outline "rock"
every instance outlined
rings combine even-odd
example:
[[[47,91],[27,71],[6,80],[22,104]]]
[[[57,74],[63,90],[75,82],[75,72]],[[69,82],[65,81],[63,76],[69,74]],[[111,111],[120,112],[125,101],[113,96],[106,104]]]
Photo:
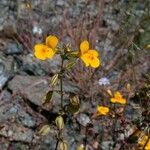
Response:
[[[5,72],[1,74],[0,75],[0,88],[1,90],[12,77],[12,75],[6,72]]]
[[[12,42],[7,43],[6,47],[5,45],[4,53],[8,55],[17,54],[21,54],[23,51],[22,47],[20,46],[22,45],[17,44],[17,43],[12,41]]]
[[[102,150],[111,150],[109,149],[114,148],[112,147],[114,142],[112,141],[103,141],[101,144],[101,146]]]
[[[35,58],[33,54],[28,54],[30,55],[23,56],[22,61],[23,61],[23,65],[21,69],[23,71],[30,75],[38,75],[42,76],[51,74],[52,73],[54,74],[59,72],[60,68],[61,60],[59,56],[57,55],[55,55],[53,59],[50,59],[45,61],[41,61]]]
[[[45,95],[47,90],[48,90],[48,84],[49,84],[47,79],[45,78],[30,76],[20,76],[18,75],[14,77],[10,82],[8,86],[8,88],[14,92],[19,92],[25,96],[32,102],[37,105],[40,106],[42,105],[42,101]]]
[[[16,99],[15,104],[11,101],[8,102],[10,103],[5,103],[6,101],[7,100],[3,101],[3,104],[5,104],[0,107],[1,108],[0,111],[0,122],[3,123],[8,121],[9,120],[13,120],[14,116],[16,121],[19,124],[23,125],[23,126],[31,128],[36,126],[39,123],[35,120],[37,119],[33,117],[28,113],[24,110],[23,105],[22,107]]]
[[[5,68],[4,64],[1,62],[0,63],[0,75],[4,72]]]
[[[11,101],[12,97],[11,93],[6,90],[2,90],[1,92],[0,99],[2,102],[7,102]]]
[[[45,70],[41,68],[39,64],[24,64],[21,69],[21,70],[25,72],[29,75],[33,75],[40,76],[38,75],[42,76],[46,75],[46,74]]]
[[[81,125],[86,126],[89,122],[90,124],[90,118],[85,114],[79,114],[81,115],[77,116],[77,120]]]
[[[49,84],[49,80],[51,80],[47,77],[43,77],[27,76],[23,76],[17,75],[9,82],[8,87],[11,91],[15,92],[19,92],[23,94],[28,99],[33,103],[39,106],[42,106],[44,97],[45,97],[47,91],[50,90]],[[75,93],[79,92],[79,90],[76,86],[69,82],[64,81],[64,91],[67,93]],[[54,100],[56,105],[58,105],[59,102],[60,104],[60,98],[59,94],[55,94],[57,95],[53,98]],[[59,90],[61,88],[58,86],[56,86],[55,90]]]
[[[60,6],[64,6],[64,1],[62,0],[57,0],[56,5]]]
[[[25,126],[21,126],[23,125],[12,123],[14,124],[8,124],[10,125],[4,124],[2,129],[1,130],[0,135],[6,137],[10,139],[10,141],[20,141],[24,142],[31,143],[34,135],[32,130],[24,127]]]

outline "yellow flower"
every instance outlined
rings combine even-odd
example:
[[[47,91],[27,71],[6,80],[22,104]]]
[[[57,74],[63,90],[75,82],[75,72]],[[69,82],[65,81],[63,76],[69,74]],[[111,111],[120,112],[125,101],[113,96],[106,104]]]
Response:
[[[89,42],[87,41],[83,41],[82,43],[81,41],[80,48],[80,56],[81,60],[85,63],[86,66],[90,66],[94,68],[95,68],[99,67],[100,63],[100,60],[98,58],[99,55],[97,51],[95,50],[93,50],[89,49]]]
[[[46,44],[36,44],[34,47],[34,54],[36,57],[37,58],[41,60],[49,59],[53,57],[55,53],[55,49],[58,43],[58,40],[56,36],[53,36],[51,35],[47,37],[46,40]]]
[[[124,105],[125,103],[126,105],[126,100],[127,99],[123,98],[122,94],[118,91],[117,90],[114,94],[114,96],[115,97],[111,98],[111,102],[114,103],[119,103]]]
[[[97,116],[102,115],[107,115],[109,112],[109,108],[104,106],[97,106]]]
[[[146,147],[145,145],[145,150],[150,150],[150,138],[148,142],[147,141],[148,140],[148,136],[146,135],[145,135],[141,138],[143,139],[138,142],[140,146],[141,144],[142,148],[144,145],[146,144]],[[147,144],[146,143],[146,142],[148,143]]]

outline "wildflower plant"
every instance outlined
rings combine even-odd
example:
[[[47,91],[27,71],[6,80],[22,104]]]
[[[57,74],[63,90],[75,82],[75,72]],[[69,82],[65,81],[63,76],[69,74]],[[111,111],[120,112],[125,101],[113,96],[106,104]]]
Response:
[[[47,59],[52,59],[56,53],[57,54],[60,55],[61,59],[61,65],[60,72],[54,75],[52,78],[51,83],[53,87],[57,82],[59,79],[60,81],[61,100],[61,109],[63,110],[64,105],[63,102],[63,94],[64,96],[63,89],[63,79],[65,70],[70,68],[73,67],[79,58],[85,63],[86,67],[89,67],[96,68],[100,66],[99,54],[98,51],[94,50],[89,48],[89,43],[90,42],[86,41],[81,42],[80,46],[80,50],[75,51],[72,49],[70,44],[67,44],[62,47],[63,48],[58,47],[58,43],[59,41],[57,37],[53,35],[49,35],[46,39],[45,43],[39,43],[34,46],[34,54],[36,58],[43,61]],[[64,65],[64,62],[67,61],[66,65]]]
[[[63,118],[63,115],[69,112],[70,113],[76,115],[79,111],[80,105],[80,101],[78,96],[76,95],[70,95],[70,100],[69,105],[64,105],[64,89],[63,83],[65,75],[66,70],[73,68],[77,62],[81,60],[86,67],[96,68],[100,67],[101,63],[99,56],[99,52],[96,50],[92,48],[90,48],[90,43],[86,40],[82,41],[79,46],[79,50],[74,50],[69,42],[69,44],[64,44],[61,48],[59,45],[59,40],[56,36],[52,35],[50,35],[46,38],[45,43],[39,43],[34,46],[34,56],[38,59],[42,61],[44,61],[48,59],[55,59],[54,55],[59,55],[61,59],[60,70],[51,78],[51,82],[52,90],[49,90],[45,96],[43,104],[45,104],[49,103],[52,97],[54,89],[55,89],[55,85],[60,84],[60,107],[58,115],[55,120],[55,127],[57,127],[57,132],[55,132],[56,134],[57,142],[55,150],[56,149],[60,149],[67,150],[68,146],[67,142],[63,137],[63,131],[65,127],[65,122]],[[115,91],[114,93],[109,89],[105,89],[107,94],[109,95],[108,101],[107,102],[109,103],[99,104],[97,107],[92,117],[93,119],[98,118],[104,117],[106,119],[105,115],[106,116],[110,116],[107,118],[112,118],[110,119],[114,120],[112,125],[113,127],[114,132],[115,132],[115,128],[116,122],[119,117],[121,118],[124,110],[123,106],[127,105],[127,101],[126,99],[120,91]],[[40,135],[45,135],[51,132],[51,127],[48,125],[44,125],[40,131]],[[100,79],[99,80],[98,84],[104,87],[106,86],[104,85],[110,85],[110,81],[105,77]],[[149,137],[146,136],[139,144],[149,148]],[[120,104],[118,108],[116,107],[115,107],[115,104]],[[77,149],[83,149],[84,147],[82,146]],[[130,92],[130,87],[128,84],[128,89]],[[112,109],[110,106],[114,106]],[[110,105],[106,104],[110,103]]]
[[[63,114],[65,113],[64,100],[63,80],[65,71],[73,67],[77,61],[82,60],[86,67],[89,67],[96,68],[100,66],[100,63],[99,54],[97,50],[91,49],[89,47],[89,42],[85,40],[86,41],[81,42],[79,50],[76,50],[76,51],[72,49],[71,44],[64,44],[64,46],[63,47],[59,47],[59,41],[57,37],[53,35],[50,35],[46,38],[45,43],[39,43],[34,46],[34,56],[38,59],[42,61],[46,61],[45,60],[54,58],[54,55],[60,55],[61,59],[61,64],[60,71],[54,75],[51,79],[51,85],[54,89],[55,86],[59,81],[60,85],[60,93],[61,97],[60,99],[61,105],[59,114],[61,114],[56,118],[55,123],[58,129],[58,133],[56,136],[58,142],[57,143],[56,148],[60,149],[60,147],[65,147],[65,149],[67,149],[67,145],[64,141],[62,136],[62,132],[64,128]],[[77,96],[73,96],[70,100],[71,106],[70,104],[71,109],[74,109],[76,113],[77,112],[79,108],[79,100]],[[51,102],[50,101],[52,97],[53,91],[48,91],[43,103],[45,104],[49,102]],[[49,125],[47,125],[42,128],[40,132],[43,134],[49,132]],[[104,113],[108,113],[104,110],[106,112],[101,112]]]

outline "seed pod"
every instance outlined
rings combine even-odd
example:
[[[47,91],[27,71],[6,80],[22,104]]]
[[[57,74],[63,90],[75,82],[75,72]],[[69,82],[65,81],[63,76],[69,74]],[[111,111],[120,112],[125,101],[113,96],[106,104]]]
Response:
[[[58,79],[59,75],[57,74],[56,74],[52,77],[51,81],[51,85],[54,86],[58,83]]]
[[[48,91],[45,96],[43,100],[43,105],[45,105],[49,103],[50,103],[51,100],[53,95],[53,91]]]
[[[132,91],[131,90],[131,86],[129,82],[126,87],[128,92]]]
[[[107,89],[107,94],[108,92],[109,96],[113,97],[112,91],[109,89]]]
[[[56,125],[60,131],[61,130],[64,128],[64,121],[62,116],[58,116],[55,121]]]
[[[66,141],[59,141],[58,145],[57,150],[68,150],[68,145]]]
[[[80,101],[78,96],[76,95],[72,96],[70,96],[70,101],[72,105],[76,106],[80,104]]]
[[[41,134],[43,136],[47,135],[50,131],[50,126],[49,125],[45,125],[40,129],[39,134]]]
[[[76,64],[76,60],[72,60],[74,61],[70,61],[66,66],[66,69],[70,69],[71,68]]]

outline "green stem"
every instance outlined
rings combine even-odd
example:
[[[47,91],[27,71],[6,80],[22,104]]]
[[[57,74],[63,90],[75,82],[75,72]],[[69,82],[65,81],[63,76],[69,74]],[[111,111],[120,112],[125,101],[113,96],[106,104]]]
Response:
[[[64,65],[64,59],[62,58],[61,64],[60,77],[60,85],[61,99],[61,107],[63,111],[63,94],[64,96],[63,89],[63,80],[64,68],[63,69]]]

